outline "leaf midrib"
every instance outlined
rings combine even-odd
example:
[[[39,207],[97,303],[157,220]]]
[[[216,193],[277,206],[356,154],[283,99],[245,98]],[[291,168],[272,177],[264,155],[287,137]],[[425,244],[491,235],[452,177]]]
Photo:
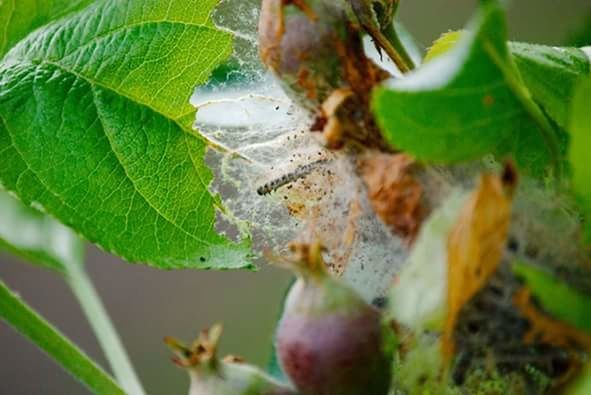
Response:
[[[206,240],[201,239],[185,230],[162,214],[137,188],[133,180],[128,174],[120,159],[117,154],[116,150],[114,150],[111,142],[106,132],[105,135],[113,153],[128,179],[137,193],[159,216],[179,230],[195,240],[207,246],[213,246],[213,244]],[[14,143],[12,137],[10,137],[12,143],[11,145],[19,156],[20,156],[26,166],[27,170],[31,172],[39,182],[44,189],[58,200],[62,204],[74,212],[77,210],[63,199],[63,198],[44,183],[35,170],[31,168],[27,162],[23,158],[22,154]],[[97,118],[105,131],[99,112],[97,104],[94,97],[94,89],[93,91],[93,102],[97,111]],[[8,125],[0,115],[0,119],[4,122],[7,131],[9,131]]]
[[[105,125],[101,117],[99,106],[97,100],[95,89],[93,87],[92,92],[94,105],[97,111],[97,118],[101,125],[101,127],[115,157],[126,177],[130,182],[136,192],[159,216],[189,237],[208,246],[214,245],[207,240],[205,240],[200,238],[186,230],[162,213],[158,207],[154,206],[150,200],[143,194],[137,186],[133,178],[129,174],[111,140],[108,133],[107,133]]]
[[[23,63],[27,63],[33,66],[40,66],[45,65],[52,66],[68,74],[87,82],[91,87],[95,86],[104,89],[104,90],[118,95],[138,104],[150,109],[157,114],[173,122],[182,130],[187,131],[187,128],[178,121],[188,115],[194,111],[187,112],[176,118],[161,111],[143,101],[136,98],[132,95],[124,94],[106,84],[101,83],[94,79],[83,75],[73,70],[67,68],[57,63],[51,61],[45,60],[40,61],[36,64],[33,60],[21,61]],[[201,136],[193,134],[189,134],[193,137],[200,140],[205,146],[207,143]],[[207,186],[199,176],[201,182],[206,190]]]

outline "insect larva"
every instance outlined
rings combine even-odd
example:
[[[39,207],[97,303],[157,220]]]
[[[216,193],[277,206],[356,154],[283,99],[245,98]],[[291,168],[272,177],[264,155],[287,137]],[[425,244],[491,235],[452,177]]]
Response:
[[[296,181],[308,175],[309,174],[320,165],[328,162],[328,159],[321,159],[301,166],[297,168],[293,171],[271,181],[261,186],[257,189],[257,194],[261,196],[269,194],[286,185]]]

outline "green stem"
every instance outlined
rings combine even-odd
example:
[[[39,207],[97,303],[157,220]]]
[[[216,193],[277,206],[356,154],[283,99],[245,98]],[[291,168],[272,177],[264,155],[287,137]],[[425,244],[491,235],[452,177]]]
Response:
[[[127,394],[136,395],[144,395],[145,393],[120,339],[91,281],[87,275],[83,265],[74,262],[67,265],[67,270],[66,279],[78,301],[92,328],[118,382],[125,390]]]
[[[84,385],[93,393],[105,395],[124,395],[123,389],[116,383],[114,379],[85,354],[80,349],[22,300],[17,294],[13,292],[0,280],[0,318],[52,358],[67,372]]]
[[[390,25],[386,32],[386,36],[388,40],[398,55],[403,65],[401,71],[405,72],[413,70],[417,67],[416,66],[412,58],[408,52],[401,39],[395,27],[395,22]]]

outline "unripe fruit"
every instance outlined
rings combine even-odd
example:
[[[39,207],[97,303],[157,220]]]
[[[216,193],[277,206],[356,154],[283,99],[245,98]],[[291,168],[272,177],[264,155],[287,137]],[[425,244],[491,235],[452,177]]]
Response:
[[[316,0],[310,5],[288,5],[282,0],[263,0],[259,28],[259,44],[262,61],[277,75],[286,92],[296,103],[313,112],[317,111],[324,100],[326,100],[332,91],[345,85],[344,73],[341,67],[341,58],[334,45],[335,41],[344,39],[345,33],[344,15],[339,6]]]
[[[392,357],[391,352],[393,344],[391,331],[383,325],[380,313],[364,301],[351,289],[330,276],[325,270],[321,255],[321,249],[318,244],[292,246],[299,254],[295,269],[300,274],[299,278],[290,291],[286,299],[283,315],[277,331],[277,352],[283,368],[302,395],[353,395],[370,394],[374,395],[387,394],[390,386]]]
[[[332,148],[342,146],[346,141],[369,147],[388,148],[377,128],[369,107],[371,90],[379,83],[389,77],[388,73],[379,67],[367,57],[363,49],[362,34],[350,5],[346,1],[320,0],[263,0],[259,24],[259,48],[262,61],[278,78],[287,94],[293,101],[316,117],[312,130],[323,130],[328,139],[327,145]],[[335,102],[334,94],[340,106],[328,106],[324,104],[329,101]],[[347,96],[342,92],[351,92]]]
[[[256,367],[243,363],[240,358],[229,356],[221,360],[216,357],[217,346],[222,330],[221,325],[214,325],[211,329],[202,331],[198,339],[192,346],[188,347],[173,339],[166,337],[165,342],[177,354],[172,360],[178,365],[188,370],[191,380],[189,395],[293,395],[297,393],[287,386],[280,383]]]

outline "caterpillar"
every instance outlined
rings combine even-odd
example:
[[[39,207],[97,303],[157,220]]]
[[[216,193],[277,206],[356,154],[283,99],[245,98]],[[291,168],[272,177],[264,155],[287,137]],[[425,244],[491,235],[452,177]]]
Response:
[[[300,166],[291,172],[286,174],[267,183],[257,188],[257,195],[263,196],[271,193],[286,185],[296,181],[306,176],[316,169],[318,166],[328,162],[328,159],[319,159],[319,160]]]

